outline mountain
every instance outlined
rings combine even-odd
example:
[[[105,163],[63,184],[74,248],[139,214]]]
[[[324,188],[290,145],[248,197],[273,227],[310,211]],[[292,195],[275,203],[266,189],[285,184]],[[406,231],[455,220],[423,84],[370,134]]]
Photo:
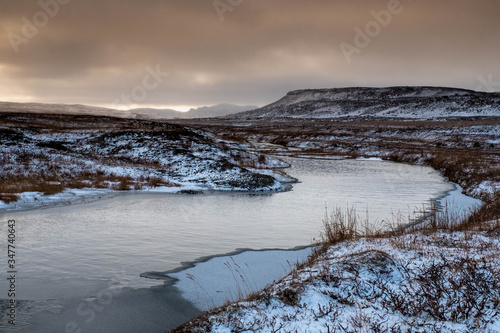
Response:
[[[144,108],[137,108],[129,110],[132,116],[138,119],[167,119],[184,118],[184,112],[179,111],[171,109],[166,109]]]
[[[289,118],[312,119],[347,118],[420,119],[444,119],[466,117],[500,117],[500,93],[488,93],[462,89],[437,87],[398,87],[376,88],[354,87],[352,88],[312,89],[291,91],[284,97],[273,103],[256,110],[249,111],[226,117],[226,119],[270,119]]]
[[[140,108],[128,110],[120,110],[109,108],[97,107],[75,104],[74,105],[64,104],[30,103],[0,102],[0,112],[19,113],[67,114],[74,115],[109,116],[123,118],[152,119],[201,118],[225,116],[259,108],[256,106],[241,106],[230,104],[221,104],[196,108],[191,108],[188,112],[183,112],[171,109]]]
[[[216,117],[222,116],[226,116],[232,114],[258,109],[258,106],[247,105],[245,106],[241,106],[230,104],[224,104],[224,103],[208,107],[206,106],[195,109],[189,109],[188,114],[193,118]]]
[[[128,111],[119,110],[107,108],[97,107],[75,104],[76,105],[60,104],[30,103],[0,102],[0,112],[19,113],[32,113],[55,114],[87,115],[98,116],[108,116],[124,118],[130,118],[134,116]]]
[[[212,106],[207,106],[196,108],[192,108],[186,112],[182,112],[170,109],[139,108],[130,110],[131,113],[136,115],[136,118],[149,119],[170,119],[179,118],[183,119],[216,117],[225,116],[259,108],[256,106],[241,106],[230,104],[219,104]]]

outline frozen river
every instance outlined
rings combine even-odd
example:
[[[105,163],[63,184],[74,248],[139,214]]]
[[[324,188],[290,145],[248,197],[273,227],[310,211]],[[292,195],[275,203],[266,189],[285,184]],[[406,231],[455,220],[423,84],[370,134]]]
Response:
[[[129,193],[90,203],[19,212],[0,212],[0,247],[7,248],[7,220],[16,219],[17,298],[18,302],[16,328],[21,332],[160,332],[178,325],[210,306],[217,305],[225,299],[237,297],[240,292],[258,288],[285,274],[293,263],[306,257],[309,250],[295,251],[251,252],[245,262],[248,267],[260,254],[268,267],[274,267],[265,278],[252,271],[255,280],[245,280],[245,285],[237,290],[223,292],[212,286],[203,287],[204,279],[192,280],[190,285],[182,277],[183,272],[172,274],[181,279],[178,286],[171,281],[151,280],[140,276],[146,272],[165,272],[179,270],[183,262],[193,262],[200,258],[231,253],[239,249],[289,249],[312,244],[320,235],[325,208],[355,206],[362,219],[368,215],[371,225],[382,227],[398,212],[405,217],[419,211],[433,199],[441,198],[456,188],[432,168],[378,161],[289,159],[293,167],[286,172],[300,180],[291,191],[271,194],[225,193],[208,193],[192,195]],[[8,281],[2,278],[0,282],[1,299],[7,297]],[[12,330],[3,314],[0,330]],[[477,202],[462,197],[464,207]],[[7,261],[2,259],[1,272],[7,272]],[[221,263],[232,264],[226,257]]]

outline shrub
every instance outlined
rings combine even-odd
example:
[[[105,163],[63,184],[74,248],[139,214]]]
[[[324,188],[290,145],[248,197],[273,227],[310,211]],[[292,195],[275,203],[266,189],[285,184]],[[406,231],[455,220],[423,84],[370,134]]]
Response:
[[[325,213],[325,217],[323,221],[323,226],[324,230],[321,236],[323,241],[327,245],[331,245],[342,241],[351,239],[355,238],[358,234],[357,218],[356,211],[354,207],[348,208],[345,212],[340,208],[338,207],[328,215],[328,213]]]

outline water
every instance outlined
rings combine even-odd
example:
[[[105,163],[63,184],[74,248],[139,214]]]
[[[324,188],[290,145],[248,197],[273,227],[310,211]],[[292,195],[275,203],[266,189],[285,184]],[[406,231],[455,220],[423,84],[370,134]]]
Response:
[[[455,188],[431,168],[377,161],[331,160],[297,160],[290,160],[293,166],[287,172],[301,181],[288,192],[271,194],[225,193],[209,193],[197,195],[145,194],[131,193],[92,203],[21,212],[12,212],[1,214],[0,247],[6,249],[6,223],[9,218],[17,220],[17,298],[24,301],[17,317],[21,325],[24,319],[33,324],[21,332],[51,331],[56,332],[78,332],[74,325],[83,332],[135,332],[139,330],[157,332],[176,325],[199,312],[170,286],[163,286],[163,281],[141,278],[141,273],[153,271],[162,272],[179,268],[182,262],[189,262],[205,256],[228,253],[240,248],[255,249],[286,249],[310,244],[319,236],[326,207],[355,205],[362,218],[368,210],[370,222],[379,226],[399,210],[403,216],[411,215],[434,199]],[[0,285],[3,298],[8,284],[2,278]],[[2,271],[7,272],[6,260],[2,260]],[[134,322],[138,327],[126,322]]]

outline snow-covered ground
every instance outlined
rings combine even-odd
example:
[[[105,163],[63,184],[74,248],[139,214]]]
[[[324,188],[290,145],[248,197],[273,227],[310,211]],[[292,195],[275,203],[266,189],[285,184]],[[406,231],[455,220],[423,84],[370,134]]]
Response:
[[[453,232],[449,231],[410,231],[406,235],[395,236],[390,234],[380,238],[361,238],[336,244],[318,258],[307,263],[281,281],[273,284],[246,299],[212,310],[173,332],[426,332],[500,332],[500,221],[495,221],[480,231]],[[498,126],[495,122],[455,124],[451,123],[402,124],[380,123],[350,123],[285,122],[278,124],[257,121],[251,131],[241,126],[216,127],[226,134],[240,139],[240,145],[278,155],[299,156],[311,158],[349,158],[396,160],[433,166],[460,183],[447,197],[440,200],[439,204],[449,212],[450,222],[455,222],[470,214],[457,207],[480,205],[480,200],[463,196],[462,191],[474,196],[491,202],[500,191],[500,180],[498,172]],[[419,226],[425,228],[431,226],[430,221]]]
[[[500,255],[499,224],[490,232],[420,232],[394,237],[367,239],[363,238],[339,243],[331,247],[324,253],[277,283],[269,286],[249,300],[237,302],[218,309],[179,329],[178,332],[210,332],[214,333],[245,332],[466,332],[500,332]]]
[[[358,120],[350,122],[338,121],[296,120],[270,121],[254,120],[252,127],[242,126],[240,122],[233,123],[213,122],[202,127],[228,137],[237,139],[239,148],[272,154],[297,157],[316,158],[374,158],[425,165],[430,165],[444,173],[462,186],[467,194],[476,197],[481,197],[486,194],[491,195],[500,191],[500,176],[498,165],[500,161],[499,137],[500,133],[500,120],[475,120],[471,118],[466,121],[365,121]]]
[[[459,126],[416,129],[410,124],[408,128],[383,126],[376,129],[366,127],[338,128],[302,127],[298,136],[292,132],[289,137],[282,133],[256,134],[246,137],[247,142],[233,142],[220,139],[212,134],[175,125],[124,120],[94,119],[94,123],[77,118],[73,124],[61,118],[42,116],[35,119],[25,115],[12,115],[12,124],[0,125],[0,189],[0,195],[7,193],[6,186],[33,186],[35,181],[60,190],[53,194],[43,195],[43,191],[22,191],[17,201],[1,205],[0,209],[14,209],[26,205],[42,205],[68,201],[72,198],[95,198],[119,190],[171,191],[208,189],[217,190],[282,190],[290,179],[270,169],[283,167],[287,164],[272,157],[251,153],[244,149],[311,156],[321,153],[343,156],[359,156],[396,159],[390,155],[406,148],[410,158],[402,160],[423,164],[431,162],[449,147],[475,153],[457,161],[464,174],[483,175],[475,179],[457,177],[469,193],[493,194],[499,190],[497,146],[498,142],[498,125]],[[489,232],[418,232],[401,236],[355,240],[337,244],[315,260],[248,300],[219,309],[196,322],[199,328],[191,327],[186,332],[279,332],[383,332],[500,332],[500,315],[499,226],[492,226]],[[244,268],[236,259],[232,262],[218,262],[227,268],[226,276]],[[467,98],[483,109],[481,98],[468,97],[468,92],[452,92],[459,98]],[[428,91],[403,98],[435,96]],[[193,275],[183,282],[196,283]],[[214,283],[212,292],[223,288]],[[440,148],[432,156],[428,151]],[[78,182],[79,190],[70,186]],[[71,124],[70,129],[63,126],[65,122]]]
[[[49,195],[45,195],[40,192],[25,192],[18,194],[19,198],[16,202],[6,203],[0,200],[0,211],[26,210],[29,209],[71,204],[85,203],[89,202],[113,195],[112,191],[105,189],[69,189],[60,193]]]
[[[152,122],[112,118],[49,115],[37,116],[26,114],[6,114],[0,129],[0,209],[14,209],[85,200],[82,198],[101,196],[113,191],[125,190],[175,192],[190,190],[279,191],[286,189],[284,183],[294,181],[274,168],[288,167],[288,164],[275,158],[232,148],[205,131],[194,131],[182,126]]]

